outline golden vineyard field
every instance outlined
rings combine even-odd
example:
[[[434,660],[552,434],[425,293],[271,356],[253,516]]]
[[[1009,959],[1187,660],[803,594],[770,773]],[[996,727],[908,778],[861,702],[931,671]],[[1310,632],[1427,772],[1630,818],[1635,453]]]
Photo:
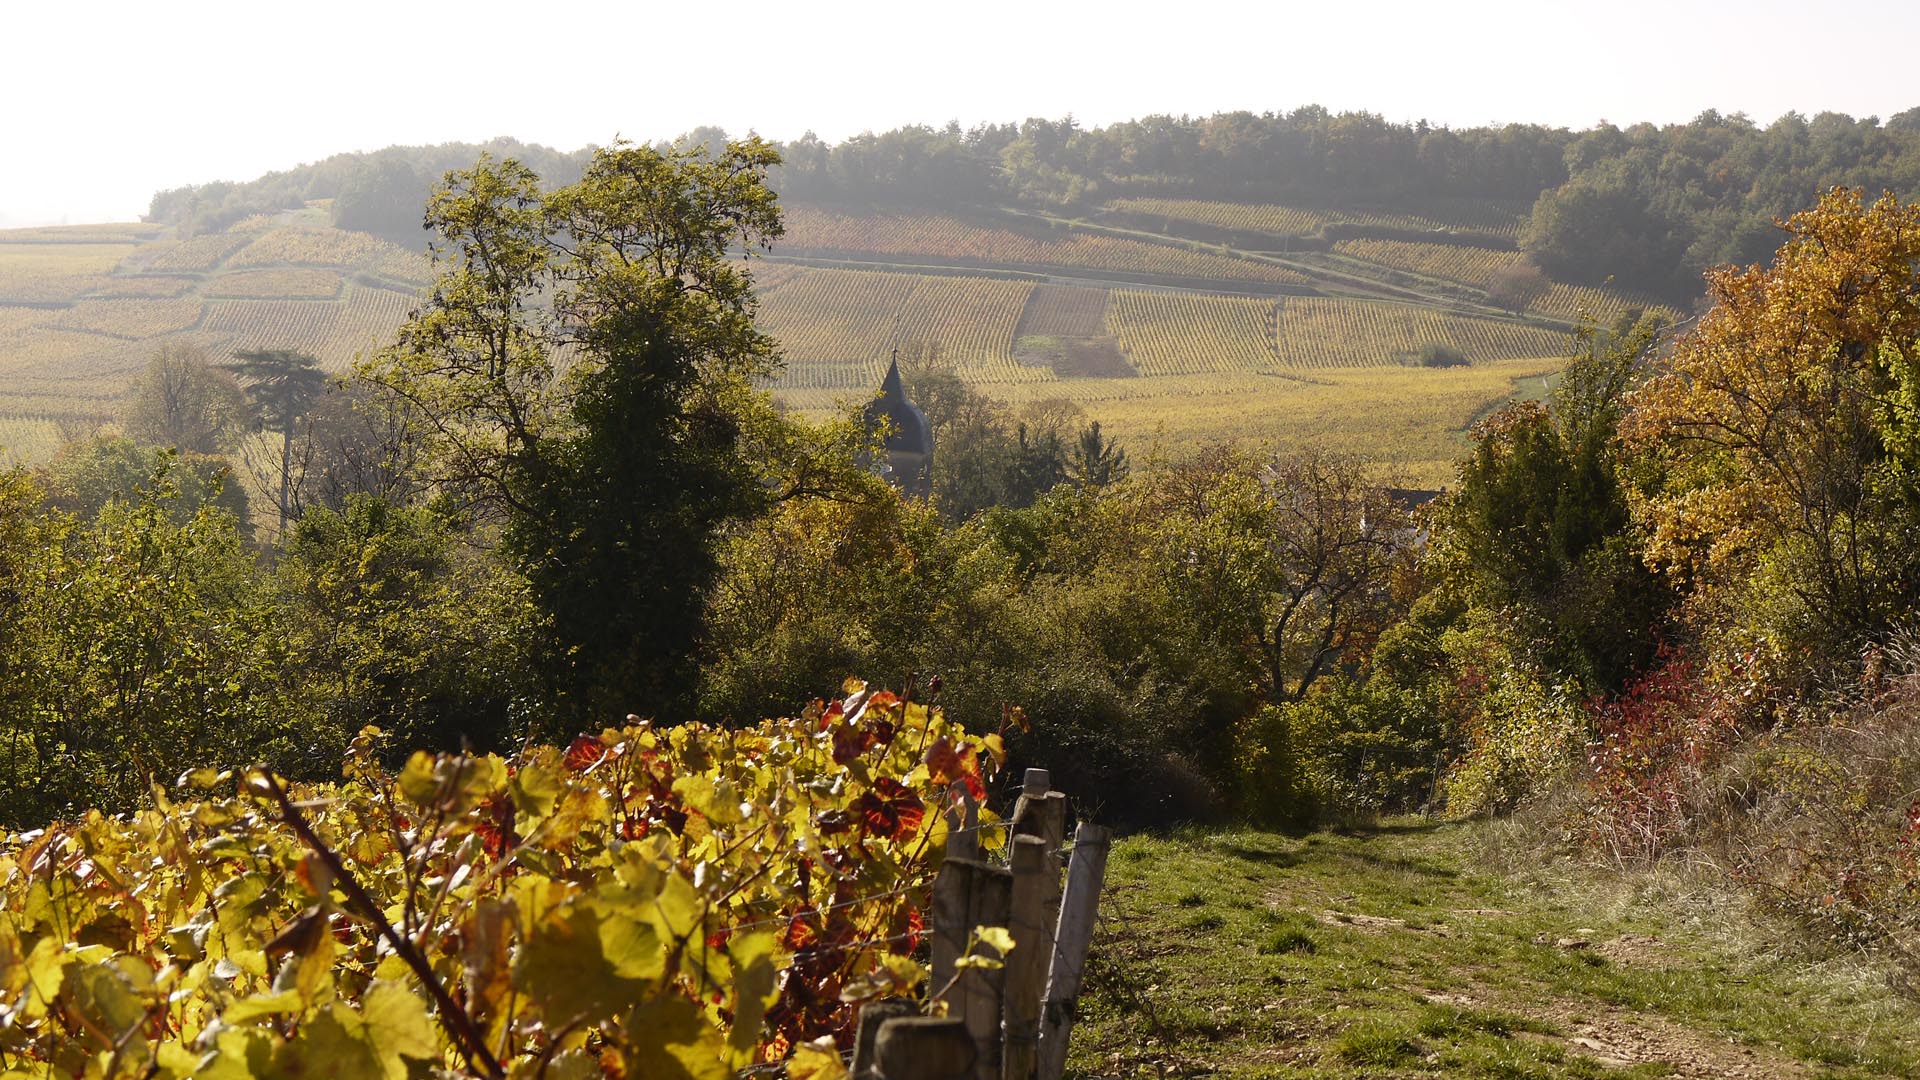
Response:
[[[404,286],[407,278],[425,280],[425,258],[373,237],[325,228],[287,228],[258,219],[230,232],[175,241],[149,225],[89,226],[0,232],[0,425],[0,446],[16,457],[41,458],[58,446],[62,429],[82,430],[111,416],[119,397],[154,351],[166,344],[195,345],[216,356],[254,347],[296,348],[316,354],[330,370],[344,370],[356,354],[387,341],[415,303],[415,290],[349,283],[348,277]]]
[[[1357,239],[1335,242],[1333,252],[1386,267],[1464,284],[1485,291],[1499,273],[1526,264],[1527,258],[1521,253],[1447,244],[1371,239]],[[1527,307],[1530,312],[1558,319],[1573,321],[1586,319],[1605,324],[1631,307],[1660,312],[1672,320],[1678,315],[1663,304],[1615,291],[1555,282]]]
[[[1446,344],[1458,349],[1471,361],[1562,355],[1569,351],[1567,334],[1513,322],[1454,315],[1426,308],[1390,303],[1293,297],[1280,301],[1273,335],[1282,366],[1310,369],[1391,365],[1408,362],[1425,344]]]
[[[787,209],[787,231],[780,247],[845,254],[938,258],[961,263],[1073,267],[1131,273],[1278,284],[1304,284],[1307,279],[1297,271],[1224,255],[1101,235],[1061,230],[1028,232],[970,223],[953,217],[931,214],[852,214],[807,206]]]
[[[1487,208],[1465,209],[1444,217],[1326,208],[1243,203],[1177,198],[1137,197],[1110,200],[1103,208],[1110,212],[1160,218],[1172,223],[1189,222],[1242,232],[1263,233],[1279,237],[1311,235],[1334,223],[1423,231],[1454,230],[1512,239],[1518,236],[1520,224],[1518,216]]]
[[[763,297],[760,321],[782,344],[789,368],[776,384],[784,390],[864,389],[875,385],[892,349],[911,357],[933,355],[979,385],[1044,382],[1054,380],[1051,370],[1022,363],[1013,356],[1020,334],[1060,334],[1060,326],[1076,324],[1084,336],[1112,336],[1138,375],[1153,377],[1228,372],[1268,373],[1405,364],[1424,344],[1450,344],[1475,362],[1564,354],[1566,334],[1512,321],[1457,315],[1395,303],[1364,300],[1287,297],[1269,299],[1165,290],[1071,289],[999,280],[789,266]],[[1063,296],[1082,307],[1079,314],[1067,317],[1043,309],[1059,305]],[[1086,295],[1104,298],[1097,323],[1087,318]]]
[[[1250,286],[1294,286],[1301,276],[1281,267],[1187,247],[1078,232],[988,227],[938,215],[858,214],[798,205],[788,208],[790,232],[771,260],[754,261],[762,325],[781,342],[787,365],[771,387],[795,408],[823,411],[872,391],[893,351],[950,365],[968,381],[1011,403],[1064,397],[1134,438],[1180,442],[1219,437],[1299,439],[1305,431],[1405,463],[1420,477],[1438,478],[1465,425],[1525,379],[1552,369],[1567,348],[1565,335],[1533,326],[1381,301],[1232,293]],[[344,370],[356,354],[388,341],[432,273],[427,257],[369,236],[326,228],[297,216],[251,219],[225,233],[180,240],[138,228],[0,235],[0,441],[14,456],[43,460],[66,434],[110,418],[134,376],[159,345],[186,342],[220,355],[244,348],[293,348],[315,353],[330,370]],[[1056,280],[813,266],[778,259],[794,250],[993,265],[1062,267]],[[1207,277],[1231,291],[1105,284],[1074,275],[1073,268],[1135,274],[1137,280]],[[1442,371],[1408,368],[1407,358],[1429,343],[1465,352],[1472,367]],[[1427,245],[1354,247],[1352,257],[1409,261]],[[1541,303],[1565,306],[1593,299],[1559,285]],[[1094,366],[1054,366],[1089,349],[1103,359]],[[7,296],[6,283],[36,283],[31,300]],[[1352,440],[1334,428],[1370,433]]]

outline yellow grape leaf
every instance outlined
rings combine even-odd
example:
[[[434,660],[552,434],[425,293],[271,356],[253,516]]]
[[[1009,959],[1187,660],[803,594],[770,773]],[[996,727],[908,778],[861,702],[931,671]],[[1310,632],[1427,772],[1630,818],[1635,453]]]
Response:
[[[705,817],[713,824],[723,826],[736,824],[742,820],[739,803],[739,796],[732,783],[724,779],[718,781],[703,775],[684,775],[674,780],[673,789],[689,809]]]
[[[286,990],[268,995],[257,995],[239,999],[221,1013],[220,1018],[224,1023],[235,1025],[245,1024],[264,1017],[295,1014],[301,1011],[304,1001],[298,991]]]
[[[511,1080],[598,1080],[604,1080],[605,1074],[596,1055],[583,1049],[576,1048],[563,1051],[555,1055],[542,1066],[536,1057],[526,1057],[516,1060],[510,1070]]]
[[[544,817],[551,813],[567,785],[564,775],[558,762],[536,759],[523,764],[509,782],[509,793],[519,813],[535,819]]]
[[[704,916],[703,906],[689,882],[677,873],[666,876],[650,907],[651,920],[661,938],[671,942],[690,940],[701,932]]]
[[[758,1044],[766,1011],[777,998],[777,970],[773,955],[777,939],[770,930],[737,935],[727,946],[735,973],[733,1021],[729,1034],[730,1066],[739,1069],[750,1063]]]
[[[927,971],[911,958],[894,954],[883,954],[876,969],[848,981],[840,994],[841,1001],[862,1002],[906,995],[927,977]]]
[[[25,985],[27,978],[27,958],[11,919],[0,915],[0,998],[11,1000]]]
[[[190,1071],[195,1080],[248,1080],[273,1074],[276,1056],[273,1035],[258,1027],[233,1027],[221,1029],[213,1038],[214,1051]],[[157,1056],[164,1066],[170,1056],[164,1047]],[[279,1054],[291,1062],[293,1056],[288,1048],[283,1048]],[[308,1075],[326,1075],[321,1070]]]
[[[587,825],[603,820],[607,814],[606,802],[596,788],[574,785],[566,787],[539,834],[540,846],[548,850],[560,851],[573,844]]]
[[[831,1037],[824,1037],[798,1046],[787,1064],[787,1074],[790,1080],[846,1080],[848,1074],[843,1061]]]
[[[662,1080],[731,1080],[733,1073],[726,1062],[727,1044],[698,1004],[678,996],[664,997],[635,1010],[627,1023],[622,1049],[627,1075]]]
[[[408,1070],[400,1059],[404,1057],[431,1061],[442,1057],[435,1026],[422,999],[400,982],[375,981],[363,999],[363,1038],[372,1049],[388,1080],[405,1080]]]
[[[164,1042],[155,1049],[155,1061],[164,1076],[171,1078],[183,1078],[193,1076],[209,1076],[211,1071],[201,1071],[201,1061],[206,1055],[194,1052],[178,1042]],[[6,1074],[8,1079],[14,1074]]]
[[[918,985],[928,977],[927,969],[910,957],[896,954],[883,954],[881,958],[881,966],[892,975],[898,985],[909,990]]]
[[[963,969],[997,970],[1003,968],[1004,964],[1002,960],[979,954],[968,954],[956,959],[955,968]]]
[[[59,992],[64,981],[65,972],[64,967],[65,958],[59,942],[51,935],[40,938],[26,958],[24,982],[30,991],[23,1013],[25,1019],[32,1020],[44,1015]]]
[[[436,808],[455,813],[464,812],[505,786],[508,778],[505,761],[493,753],[475,758],[462,755],[436,755],[423,751],[416,751],[409,757],[398,778],[398,785],[409,801],[423,808]]]
[[[342,1003],[336,1003],[300,1025],[298,1034],[274,1055],[271,1074],[299,1080],[339,1077],[376,1078],[394,1079],[372,1045],[364,1038],[365,1027],[359,1015]],[[400,1066],[400,1078],[405,1076],[403,1063],[395,1059],[394,1064]],[[228,1075],[262,1075],[257,1072],[245,1074],[230,1071]]]
[[[996,771],[1004,767],[1006,759],[1006,752],[1002,736],[997,733],[988,733],[982,740],[982,745],[994,763],[994,767]]]
[[[101,1034],[112,1044],[119,1042],[145,1019],[145,1005],[126,975],[110,962],[77,967],[66,979],[65,996],[71,1009],[84,1019],[88,1030]]]
[[[664,973],[666,956],[662,941],[651,923],[617,912],[601,911],[598,922],[598,935],[603,956],[616,976],[625,979],[657,979]]]
[[[399,788],[409,801],[420,807],[430,806],[436,801],[441,785],[441,777],[437,775],[435,755],[423,750],[416,750],[410,756],[397,778]]]
[[[621,977],[605,954],[602,939],[603,917],[583,905],[567,911],[564,919],[550,919],[541,925],[520,949],[513,966],[513,983],[541,1008],[548,1028],[558,1030],[576,1021],[597,1022],[641,1001],[653,987],[650,981]],[[615,932],[616,948],[638,947],[638,937],[623,938],[621,932]],[[623,954],[631,968],[634,957]]]
[[[1013,936],[1006,928],[997,926],[979,926],[974,929],[974,940],[992,947],[1004,956],[1012,951],[1015,944]]]

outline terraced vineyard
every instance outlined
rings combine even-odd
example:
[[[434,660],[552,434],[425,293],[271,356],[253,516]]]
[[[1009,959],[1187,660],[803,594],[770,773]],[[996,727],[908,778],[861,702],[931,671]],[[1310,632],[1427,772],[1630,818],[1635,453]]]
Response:
[[[224,274],[210,282],[204,293],[209,297],[228,299],[333,299],[339,294],[342,284],[341,275],[335,270],[303,267],[284,267],[271,269],[246,270]]]
[[[288,265],[317,266],[338,266],[380,261],[395,250],[394,245],[370,234],[325,228],[276,227],[264,232],[233,254],[226,262],[232,268]]]
[[[1107,305],[1107,291],[1103,289],[1053,285],[1039,285],[1034,288],[1016,330],[1016,336],[1085,337],[1099,336],[1105,332],[1105,313]]]
[[[188,239],[163,243],[143,261],[144,269],[157,272],[202,272],[214,269],[254,239],[253,234],[246,232],[229,232],[194,237]]]
[[[1108,212],[1157,218],[1172,223],[1188,222],[1241,232],[1262,233],[1281,238],[1316,234],[1329,224],[1346,224],[1423,231],[1448,231],[1469,232],[1511,240],[1517,237],[1521,223],[1519,214],[1490,205],[1479,206],[1464,204],[1443,216],[1285,205],[1241,203],[1179,198],[1136,197],[1111,200],[1102,208]]]
[[[863,391],[877,385],[892,350],[898,349],[953,365],[969,381],[990,385],[1050,379],[1051,372],[1021,364],[1013,356],[1014,332],[1034,285],[1022,281],[802,268],[788,273],[763,295],[760,324],[781,342],[790,368],[779,384],[781,388]]]
[[[24,415],[0,415],[0,468],[10,464],[44,460],[58,450],[63,438],[62,429],[57,419]]]
[[[51,328],[87,332],[130,341],[136,341],[192,329],[200,322],[204,305],[196,298],[174,299],[137,299],[81,300],[59,313],[44,325]]]
[[[1527,264],[1526,256],[1517,251],[1500,251],[1477,247],[1378,239],[1352,239],[1333,243],[1334,252],[1385,266],[1470,285],[1483,290],[1489,287],[1498,273]]]
[[[157,347],[171,342],[196,345],[217,356],[246,347],[286,347],[312,352],[331,370],[344,370],[356,353],[387,341],[418,300],[407,279],[425,279],[427,260],[373,237],[325,228],[289,228],[258,218],[225,233],[175,240],[144,224],[0,231],[0,439],[8,454],[36,459],[57,446],[62,429],[84,430],[110,416],[133,376]]]
[[[1394,269],[1464,284],[1485,291],[1499,273],[1527,264],[1525,254],[1469,246],[1376,239],[1357,239],[1335,242],[1333,252]],[[1679,315],[1666,305],[1625,293],[1556,282],[1530,304],[1528,311],[1569,322],[1587,319],[1604,324],[1630,308],[1659,312],[1672,321]]]
[[[1282,365],[1306,369],[1407,364],[1425,344],[1444,344],[1462,351],[1470,362],[1562,355],[1569,350],[1567,334],[1521,323],[1461,316],[1412,305],[1368,301],[1293,297],[1280,300],[1274,327],[1275,348]]]
[[[976,224],[945,215],[889,213],[862,215],[802,206],[787,208],[787,232],[780,248],[840,255],[895,256],[935,259],[966,265],[1052,266],[1148,275],[1276,284],[1305,284],[1307,277],[1290,269],[1216,253],[1083,232],[1038,229],[1029,232]]]
[[[998,226],[935,214],[863,213],[794,205],[787,241],[752,265],[761,298],[760,323],[782,343],[787,364],[770,387],[794,408],[817,412],[856,402],[874,389],[891,351],[950,364],[966,379],[1007,402],[1071,400],[1137,445],[1235,437],[1295,446],[1312,441],[1387,458],[1413,482],[1443,482],[1473,417],[1558,367],[1568,339],[1544,324],[1477,316],[1414,303],[1309,294],[1327,284],[1309,264],[1297,270],[1214,246],[1103,234],[1089,228]],[[0,442],[18,456],[45,457],[62,436],[110,416],[133,376],[161,343],[189,342],[219,355],[250,346],[311,351],[336,372],[392,336],[432,274],[427,258],[372,237],[318,226],[317,213],[251,219],[224,233],[179,240],[142,227],[100,227],[68,234],[0,235]],[[1514,254],[1433,244],[1342,240],[1343,265],[1397,267],[1475,287]],[[1556,312],[1623,303],[1616,294],[1556,285],[1535,310]],[[1242,208],[1267,227],[1313,227],[1355,215],[1309,216],[1298,208]],[[1406,364],[1426,344],[1449,345],[1469,357],[1467,367],[1433,371]],[[1180,202],[1224,219],[1227,205]],[[1427,219],[1374,217],[1400,226]]]
[[[1154,376],[1189,375],[1217,372],[1271,373],[1280,363],[1272,344],[1273,301],[1239,297],[1114,290],[1107,305],[1106,322],[1109,330],[1140,375]]]

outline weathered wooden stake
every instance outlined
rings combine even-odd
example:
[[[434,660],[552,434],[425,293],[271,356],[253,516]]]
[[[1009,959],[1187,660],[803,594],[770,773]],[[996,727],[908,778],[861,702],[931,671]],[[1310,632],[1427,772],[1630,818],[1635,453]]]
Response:
[[[1053,925],[1048,916],[1048,893],[1057,887],[1057,873],[1045,839],[1033,836],[1016,836],[1013,841],[1010,929],[1016,945],[1006,961],[1003,1019],[1004,1049],[1001,1077],[1005,1080],[1033,1080],[1037,1057],[1041,1001],[1052,951]]]
[[[880,1080],[964,1080],[976,1074],[976,1046],[963,1021],[953,1017],[915,1017],[892,1018],[880,1026],[875,1043],[876,1066]]]
[[[975,859],[979,858],[978,801],[957,781],[951,788],[949,806],[945,812],[949,828],[944,856],[948,859]]]
[[[1045,769],[1028,769],[1025,775],[1022,794],[1016,804],[1010,824],[1012,836],[1034,836],[1043,839],[1050,857],[1059,852],[1064,843],[1067,808],[1065,794],[1049,790],[1050,776]],[[1045,899],[1046,921],[1050,927],[1056,920],[1060,894],[1058,865],[1050,877]]]
[[[1038,1080],[1060,1080],[1064,1070],[1067,1042],[1073,1025],[1104,876],[1105,863],[1111,840],[1111,830],[1083,822],[1076,831],[1065,894],[1061,903],[1039,1034]]]
[[[889,999],[866,1003],[860,1010],[856,1034],[855,1049],[850,1080],[877,1080],[877,1039],[882,1026],[894,1019],[917,1015],[917,1009],[912,1002],[899,999]]]
[[[947,989],[949,1016],[963,1019],[976,1047],[975,1075],[980,1080],[999,1080],[1001,1057],[1000,1030],[1005,968],[956,968],[956,960],[965,954],[973,929],[983,926],[1005,927],[1009,923],[1012,875],[1007,869],[971,860],[947,859],[936,877],[933,902],[934,932],[932,947],[934,989]]]

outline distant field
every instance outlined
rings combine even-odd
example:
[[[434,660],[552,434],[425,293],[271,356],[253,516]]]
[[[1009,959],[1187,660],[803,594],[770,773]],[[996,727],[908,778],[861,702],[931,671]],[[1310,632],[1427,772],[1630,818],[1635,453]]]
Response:
[[[1104,205],[1107,211],[1161,218],[1171,222],[1189,222],[1242,232],[1263,233],[1279,237],[1312,235],[1331,224],[1339,223],[1421,231],[1451,230],[1511,239],[1517,237],[1521,223],[1518,215],[1492,207],[1463,206],[1443,216],[1318,207],[1242,203],[1194,199],[1156,198],[1117,198]]]
[[[855,255],[933,258],[971,265],[1009,264],[1060,267],[1256,283],[1301,284],[1308,279],[1289,269],[1211,252],[1088,233],[1038,228],[1024,231],[972,223],[954,217],[931,214],[855,214],[810,207],[791,207],[786,210],[787,233],[773,250],[800,249]]]
[[[336,270],[307,267],[284,267],[271,269],[242,270],[221,275],[209,282],[204,292],[208,297],[234,299],[333,299],[340,293],[342,277]]]
[[[74,243],[83,244],[137,244],[156,239],[164,230],[164,226],[146,223],[110,223],[100,224],[34,227],[6,230],[0,230],[0,244]]]
[[[1213,441],[1235,441],[1285,450],[1321,446],[1379,461],[1382,475],[1415,486],[1438,487],[1451,483],[1465,444],[1464,432],[1475,420],[1517,394],[1539,394],[1538,382],[1560,369],[1565,360],[1551,357],[1508,360],[1451,369],[1394,367],[1333,369],[1306,376],[1215,374],[1106,379],[1075,379],[996,386],[990,392],[1014,404],[1060,398],[1081,406],[1139,458]],[[782,393],[794,408],[821,413],[860,399],[857,393],[815,389]]]
[[[1274,331],[1275,347],[1282,365],[1301,368],[1362,367],[1408,362],[1426,344],[1451,345],[1473,362],[1565,354],[1569,347],[1566,333],[1516,323],[1456,315],[1422,307],[1373,301],[1293,297],[1280,301]]]
[[[1500,272],[1526,264],[1523,253],[1435,243],[1371,239],[1337,241],[1332,248],[1336,253],[1386,267],[1464,284],[1485,291]],[[1531,312],[1568,321],[1588,318],[1602,324],[1631,307],[1662,313],[1671,320],[1679,317],[1672,309],[1655,301],[1620,292],[1555,282],[1528,307]]]
[[[761,310],[762,327],[781,341],[791,367],[780,385],[811,388],[856,389],[875,385],[892,350],[901,349],[913,356],[936,357],[973,382],[992,385],[1052,378],[1050,371],[1021,364],[1013,356],[1014,330],[1034,286],[1026,282],[993,279],[812,269],[797,274],[768,293]]]
[[[1274,371],[1280,363],[1272,342],[1274,301],[1250,298],[1115,290],[1107,303],[1106,326],[1140,375],[1159,376],[1228,372],[1251,373]]]
[[[871,393],[894,349],[910,360],[937,359],[992,395],[1015,403],[1061,398],[1077,402],[1140,449],[1235,437],[1290,446],[1318,442],[1388,459],[1414,482],[1436,482],[1450,474],[1467,423],[1530,380],[1556,369],[1566,335],[1522,324],[1391,302],[1292,295],[1245,296],[1248,286],[1297,284],[1294,271],[1208,250],[1072,231],[986,226],[943,215],[862,214],[796,205],[787,209],[793,233],[782,248],[985,267],[1057,267],[1058,279],[837,268],[756,259],[761,325],[781,342],[788,366],[771,387],[795,408],[818,411]],[[63,436],[111,416],[128,384],[156,347],[169,343],[197,344],[217,356],[253,346],[311,351],[332,371],[392,338],[432,272],[427,257],[366,235],[310,225],[314,214],[252,219],[226,233],[179,240],[143,227],[96,227],[24,238],[0,232],[0,443],[13,458],[44,459]],[[1465,352],[1471,366],[1445,370],[1411,369],[1405,358],[1431,342]],[[1103,285],[1076,270],[1218,283],[1222,289]],[[1584,298],[1563,286],[1549,297],[1563,306]],[[1367,248],[1374,258],[1403,257],[1397,249]]]
[[[112,225],[0,231],[0,448],[14,459],[43,457],[58,445],[62,429],[82,430],[110,416],[133,376],[159,346],[176,343],[198,346],[218,357],[249,346],[295,348],[315,354],[329,370],[344,370],[356,354],[386,342],[418,301],[411,280],[426,278],[427,259],[370,236],[324,228],[284,227],[262,217],[225,233],[177,240],[148,225]]]

